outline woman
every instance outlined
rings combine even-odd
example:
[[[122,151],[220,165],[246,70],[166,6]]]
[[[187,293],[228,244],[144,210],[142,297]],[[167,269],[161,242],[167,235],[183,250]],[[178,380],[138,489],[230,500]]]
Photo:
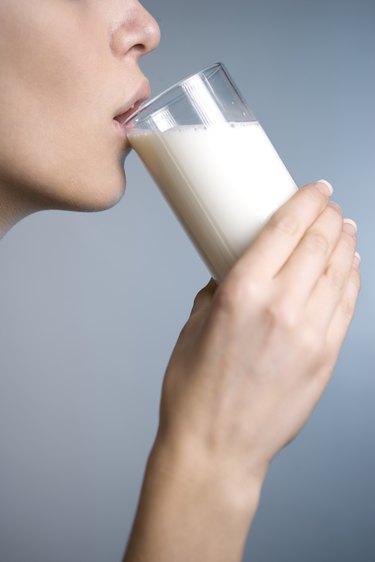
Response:
[[[355,309],[360,283],[355,223],[342,217],[340,207],[330,202],[331,188],[328,182],[320,181],[304,187],[274,215],[268,225],[219,286],[212,281],[198,294],[189,320],[182,331],[167,368],[162,395],[160,424],[147,466],[139,506],[124,562],[239,561],[258,503],[261,487],[273,457],[298,434],[328,383]],[[149,85],[139,68],[139,59],[156,47],[159,41],[158,25],[136,0],[0,0],[0,57],[1,77],[0,100],[0,226],[2,235],[24,216],[41,209],[100,210],[113,206],[122,196],[125,183],[123,164],[129,146],[123,129],[116,118],[149,95]]]

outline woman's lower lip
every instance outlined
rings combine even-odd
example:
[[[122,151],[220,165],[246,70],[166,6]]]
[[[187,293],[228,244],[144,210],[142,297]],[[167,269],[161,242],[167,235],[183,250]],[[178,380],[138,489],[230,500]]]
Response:
[[[115,119],[113,119],[113,125],[119,137],[125,140],[125,147],[126,149],[130,149],[130,145],[128,140],[127,137],[127,133],[126,129],[120,122]]]

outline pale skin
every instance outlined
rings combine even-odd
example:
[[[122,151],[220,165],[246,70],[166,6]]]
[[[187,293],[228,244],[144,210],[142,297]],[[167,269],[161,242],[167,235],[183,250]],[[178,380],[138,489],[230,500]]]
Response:
[[[123,562],[239,562],[259,501],[262,485],[273,457],[297,436],[328,384],[355,310],[360,284],[359,257],[356,253],[356,228],[330,200],[331,191],[322,180],[302,187],[275,215],[218,287],[213,280],[197,295],[191,315],[181,333],[169,362],[163,384],[158,433],[148,461],[135,521]],[[136,0],[0,0],[0,229],[2,235],[27,214],[45,209],[102,210],[114,205],[124,193],[125,179],[123,164],[129,146],[112,118],[147,92],[147,84],[139,66],[140,57],[155,49],[161,37],[157,23]]]

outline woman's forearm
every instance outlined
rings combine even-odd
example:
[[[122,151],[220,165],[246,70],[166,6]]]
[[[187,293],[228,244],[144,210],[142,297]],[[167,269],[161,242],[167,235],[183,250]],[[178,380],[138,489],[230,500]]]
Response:
[[[195,455],[178,455],[161,450],[156,446],[151,454],[147,467],[137,513],[125,556],[123,562],[241,562],[247,535],[257,508],[261,486],[260,482],[254,479],[241,489],[238,482],[234,482],[230,474],[226,474],[217,466],[209,466]]]

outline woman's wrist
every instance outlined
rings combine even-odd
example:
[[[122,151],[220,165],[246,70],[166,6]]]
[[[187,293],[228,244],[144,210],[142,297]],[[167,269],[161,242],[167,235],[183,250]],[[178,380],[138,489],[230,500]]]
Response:
[[[138,556],[141,561],[166,562],[172,560],[182,562],[201,559],[207,562],[239,562],[242,558],[248,532],[258,505],[262,483],[262,478],[250,477],[246,483],[229,474],[229,467],[221,466],[217,461],[210,463],[207,457],[191,450],[172,447],[157,439],[150,456],[147,466],[138,510],[125,561],[130,562]]]
[[[211,499],[217,506],[242,515],[245,519],[251,517],[257,506],[261,490],[267,471],[264,466],[255,468],[251,470],[243,465],[239,460],[234,461],[227,456],[221,458],[199,446],[195,441],[191,442],[186,436],[176,445],[169,440],[158,437],[151,452],[148,463],[146,473],[155,474],[161,479],[166,478],[169,482],[174,481],[176,486],[183,487],[187,492],[196,493],[200,497]]]

